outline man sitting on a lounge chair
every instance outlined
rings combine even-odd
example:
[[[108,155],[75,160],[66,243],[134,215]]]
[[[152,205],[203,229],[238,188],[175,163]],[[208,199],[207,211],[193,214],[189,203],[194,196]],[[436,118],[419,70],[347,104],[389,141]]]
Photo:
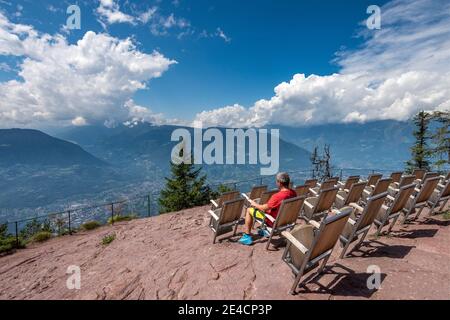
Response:
[[[286,173],[279,173],[276,178],[276,182],[277,186],[280,191],[272,196],[267,203],[260,205],[253,200],[249,200],[251,206],[247,209],[245,221],[245,233],[239,241],[242,245],[252,245],[253,241],[251,231],[253,225],[254,219],[261,221],[265,221],[267,225],[272,226],[272,222],[265,218],[267,214],[275,218],[276,218],[281,205],[283,201],[297,196],[295,191],[289,188],[290,184],[290,176]],[[267,231],[261,229],[257,232],[261,236],[267,236]]]

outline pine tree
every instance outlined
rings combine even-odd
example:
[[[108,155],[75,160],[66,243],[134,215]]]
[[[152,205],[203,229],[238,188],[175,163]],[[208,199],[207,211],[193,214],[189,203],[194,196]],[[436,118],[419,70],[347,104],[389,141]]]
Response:
[[[435,112],[433,115],[433,119],[440,124],[432,136],[432,140],[434,144],[433,152],[434,152],[436,159],[434,164],[439,170],[446,165],[450,165],[450,112]]]
[[[162,191],[159,199],[160,209],[160,213],[174,212],[190,208],[207,204],[214,196],[214,194],[209,186],[205,184],[207,179],[206,175],[200,176],[201,168],[196,169],[193,164],[188,164],[184,163],[178,164],[171,163],[171,178],[166,178],[166,188]]]
[[[431,118],[431,114],[424,111],[420,111],[413,119],[416,128],[413,133],[416,140],[414,144],[411,149],[412,159],[406,162],[406,170],[411,173],[415,168],[430,170],[430,159],[433,153],[432,149],[430,148],[428,143],[431,138],[429,131],[429,126]]]

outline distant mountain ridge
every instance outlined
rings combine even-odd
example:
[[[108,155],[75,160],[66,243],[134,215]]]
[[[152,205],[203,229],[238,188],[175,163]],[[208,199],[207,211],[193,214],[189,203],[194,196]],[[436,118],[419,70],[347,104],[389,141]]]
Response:
[[[315,146],[331,145],[332,157],[332,164],[337,167],[348,168],[401,169],[410,156],[410,148],[414,141],[413,132],[413,123],[400,121],[387,120],[363,123],[329,124],[300,127],[268,126],[267,129],[280,129],[280,145],[281,167],[289,170],[310,168],[309,156]],[[89,127],[73,128],[61,133],[60,137],[70,141],[74,141],[93,154],[105,160],[114,162],[123,157],[116,152],[132,155],[141,154],[151,151],[153,159],[157,159],[159,164],[168,163],[167,155],[175,143],[170,143],[170,135],[173,130],[181,127],[171,126],[156,126],[149,124],[141,124],[132,128],[122,126],[112,129],[101,127]],[[186,129],[193,131],[192,127]],[[118,151],[113,153],[112,149]]]
[[[389,120],[383,121],[376,121],[364,123],[330,124],[318,125],[303,127],[274,127],[280,129],[281,137],[287,141],[293,143],[310,151],[316,146],[322,146],[328,143],[331,147],[332,159],[333,165],[343,168],[399,169],[403,168],[405,163],[410,157],[410,148],[414,142],[413,131],[413,124],[409,122],[405,122]]]
[[[70,142],[55,138],[40,131],[28,129],[0,129],[0,209],[21,208],[35,208],[48,205],[56,201],[63,200],[71,197],[80,198],[88,195],[97,194],[121,180],[122,176],[115,171],[111,166],[84,150],[80,146]]]
[[[76,165],[103,166],[107,164],[81,148],[80,146],[63,140],[52,137],[38,130],[24,129],[0,129],[0,165],[4,166],[23,165],[49,165],[62,167]]]
[[[178,129],[187,129],[193,137],[193,128],[174,126],[157,126],[145,123],[132,127],[127,127],[122,125],[115,128],[105,130],[104,128],[92,127],[73,128],[64,133],[60,134],[61,138],[78,143],[91,153],[111,163],[130,165],[130,161],[138,161],[146,160],[150,161],[156,166],[163,170],[167,169],[169,165],[171,153],[173,148],[178,142],[171,141],[172,132]],[[309,161],[310,153],[306,150],[294,144],[288,142],[280,139],[280,164],[281,168],[293,170],[310,165]],[[225,129],[217,128],[224,133]]]
[[[58,133],[59,139],[36,130],[20,129],[0,130],[0,190],[0,208],[34,208],[67,201],[89,203],[89,201],[102,202],[114,200],[124,197],[160,191],[164,186],[165,178],[170,175],[169,168],[172,150],[178,142],[171,141],[172,132],[183,127],[171,126],[156,126],[144,123],[133,127],[121,126],[111,128],[90,126],[74,128]],[[207,174],[209,180],[212,184],[254,178],[259,176],[261,165],[202,165],[203,173]],[[295,170],[309,166],[309,152],[293,144],[280,140],[280,170]],[[192,132],[193,128],[184,128]]]
[[[133,127],[121,126],[113,128],[97,126],[74,127],[61,129],[50,136],[37,130],[17,129],[0,130],[0,208],[33,208],[61,203],[65,201],[89,203],[89,201],[103,202],[128,196],[157,191],[164,187],[164,177],[168,176],[171,151],[178,142],[171,141],[171,135],[174,130],[184,128],[192,134],[193,128],[171,126],[156,126],[145,122]],[[294,127],[267,127],[280,129],[280,170],[295,171],[311,169],[310,152],[316,145],[330,144],[332,149],[332,164],[338,168],[385,169],[403,168],[404,162],[410,157],[410,147],[413,142],[412,125],[406,122],[388,121],[381,121],[362,124],[340,124],[293,128]],[[208,180],[214,184],[225,182],[246,180],[259,177],[261,166],[257,165],[203,165],[203,172],[208,175]]]

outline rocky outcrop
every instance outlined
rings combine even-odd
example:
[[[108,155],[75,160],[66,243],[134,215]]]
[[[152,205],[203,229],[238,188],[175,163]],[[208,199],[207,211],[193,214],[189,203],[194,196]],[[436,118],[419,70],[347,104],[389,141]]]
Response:
[[[278,241],[280,248],[265,252],[263,240],[251,247],[244,247],[233,241],[226,241],[213,245],[211,232],[208,228],[207,207],[202,207],[148,219],[131,221],[103,227],[97,230],[54,239],[42,244],[19,251],[12,255],[0,258],[0,299],[7,299],[422,299],[450,299],[450,250],[448,245],[450,238],[448,223],[437,219],[424,220],[404,227],[397,227],[391,236],[371,240],[365,247],[343,260],[337,258],[340,248],[336,249],[325,274],[320,277],[314,277],[295,297],[287,294],[293,280],[291,271],[281,260],[283,242]],[[378,266],[382,274],[381,290],[371,290],[367,288],[368,268],[371,264]],[[73,265],[81,268],[81,290],[68,290],[66,284],[68,277],[67,268]],[[107,246],[101,244],[102,237],[112,233],[116,233],[116,239]]]

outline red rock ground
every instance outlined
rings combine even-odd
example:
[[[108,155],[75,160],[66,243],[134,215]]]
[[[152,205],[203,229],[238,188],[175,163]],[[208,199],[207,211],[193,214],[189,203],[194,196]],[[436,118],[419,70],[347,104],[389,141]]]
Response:
[[[422,219],[417,223],[395,228],[391,236],[369,241],[368,245],[346,259],[336,259],[341,247],[336,247],[325,276],[315,277],[295,296],[287,294],[293,280],[290,270],[281,260],[283,249],[265,252],[264,243],[258,243],[250,248],[228,241],[213,245],[211,232],[208,228],[207,207],[202,207],[149,219],[137,220],[104,227],[94,231],[53,239],[43,244],[33,245],[12,255],[0,258],[0,299],[278,299],[450,299],[450,234],[449,223],[439,219]],[[67,268],[71,265],[81,266],[81,290],[68,290],[66,286]],[[369,290],[366,285],[368,276],[367,269],[371,265],[380,266],[382,277],[381,290]],[[117,237],[109,246],[100,244],[103,237],[114,232]]]

